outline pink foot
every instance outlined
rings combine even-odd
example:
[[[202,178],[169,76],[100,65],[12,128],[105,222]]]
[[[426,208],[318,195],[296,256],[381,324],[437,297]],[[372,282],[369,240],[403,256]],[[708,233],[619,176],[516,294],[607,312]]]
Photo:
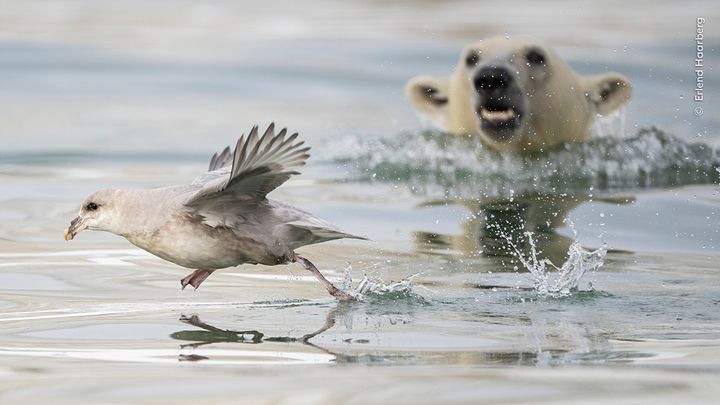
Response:
[[[207,270],[202,270],[198,269],[181,280],[181,284],[183,291],[187,285],[192,285],[196,290],[202,283],[213,271]]]

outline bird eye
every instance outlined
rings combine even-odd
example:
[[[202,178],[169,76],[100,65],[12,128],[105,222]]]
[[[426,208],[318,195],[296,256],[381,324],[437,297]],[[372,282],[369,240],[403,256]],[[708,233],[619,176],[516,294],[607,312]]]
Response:
[[[527,62],[532,65],[544,65],[545,63],[545,57],[543,53],[539,50],[537,49],[531,49],[526,53],[525,57]]]
[[[465,62],[467,66],[471,67],[477,65],[480,59],[480,54],[476,51],[470,51],[467,55],[465,59]]]
[[[94,202],[91,202],[86,205],[87,210],[93,211],[98,209],[98,205]]]

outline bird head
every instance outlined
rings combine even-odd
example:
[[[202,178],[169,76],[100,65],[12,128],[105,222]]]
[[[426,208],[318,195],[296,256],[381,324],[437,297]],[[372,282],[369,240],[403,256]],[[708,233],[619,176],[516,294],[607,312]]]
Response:
[[[71,221],[70,226],[64,231],[64,238],[68,241],[73,239],[77,234],[86,229],[115,232],[118,227],[118,217],[117,213],[120,206],[116,203],[118,190],[100,190],[87,197],[82,204],[77,217]]]

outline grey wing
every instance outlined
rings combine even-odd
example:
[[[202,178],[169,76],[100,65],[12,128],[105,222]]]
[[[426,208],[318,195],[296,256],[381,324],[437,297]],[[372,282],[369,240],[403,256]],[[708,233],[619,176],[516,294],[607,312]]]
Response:
[[[233,199],[264,199],[267,194],[282,184],[295,174],[300,174],[295,169],[303,166],[308,156],[309,147],[303,147],[304,142],[294,142],[298,136],[297,132],[288,136],[285,128],[276,134],[273,122],[262,136],[258,136],[258,126],[253,127],[248,136],[242,135],[236,145],[231,158],[229,148],[213,156],[210,163],[211,172],[197,179],[193,184],[197,189],[184,204],[190,207],[202,205],[211,200],[228,198]],[[228,172],[227,166],[231,163],[231,167]]]
[[[222,151],[222,152],[214,154],[211,159],[208,170],[211,172],[227,166],[231,164],[233,155],[229,146]]]

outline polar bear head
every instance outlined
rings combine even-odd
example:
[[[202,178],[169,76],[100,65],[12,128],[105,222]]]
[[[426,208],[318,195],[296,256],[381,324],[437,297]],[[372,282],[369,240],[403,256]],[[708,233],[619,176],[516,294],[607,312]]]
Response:
[[[586,77],[578,74],[550,48],[529,38],[514,38],[496,37],[477,42],[465,48],[454,72],[449,79],[439,79],[427,76],[417,76],[406,84],[406,96],[418,113],[432,121],[442,130],[459,135],[477,135],[486,144],[496,149],[520,152],[543,149],[561,142],[581,142],[587,139],[591,123],[596,115],[605,115],[615,110],[631,97],[631,84],[624,76],[614,73]]]

